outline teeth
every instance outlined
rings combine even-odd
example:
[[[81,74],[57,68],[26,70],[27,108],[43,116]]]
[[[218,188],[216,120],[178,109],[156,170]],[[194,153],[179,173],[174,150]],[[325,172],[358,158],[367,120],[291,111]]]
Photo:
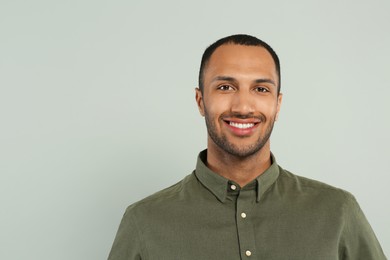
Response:
[[[233,126],[237,128],[244,129],[249,128],[254,126],[254,123],[244,123],[246,124],[231,122],[229,123],[232,127]]]

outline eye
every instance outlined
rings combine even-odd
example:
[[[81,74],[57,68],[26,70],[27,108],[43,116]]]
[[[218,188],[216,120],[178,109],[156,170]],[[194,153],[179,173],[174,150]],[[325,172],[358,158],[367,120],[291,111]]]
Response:
[[[260,87],[256,87],[255,90],[256,92],[265,93],[270,91],[267,89],[267,88],[259,86]]]
[[[233,86],[228,85],[221,85],[216,89],[224,91],[230,91],[235,89],[232,87]]]

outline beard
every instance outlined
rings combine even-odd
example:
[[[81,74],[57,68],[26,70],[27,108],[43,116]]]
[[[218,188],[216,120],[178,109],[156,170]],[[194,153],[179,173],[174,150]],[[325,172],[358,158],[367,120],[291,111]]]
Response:
[[[266,130],[264,134],[259,137],[253,144],[245,145],[247,146],[240,147],[230,142],[225,134],[221,133],[221,134],[218,133],[216,125],[214,118],[212,119],[205,108],[205,118],[208,134],[214,143],[221,149],[227,153],[234,156],[242,158],[248,157],[255,154],[261,150],[270,138],[273,129],[275,118],[266,126]],[[253,115],[244,115],[234,114],[229,116],[243,119],[246,118],[253,118]],[[259,116],[260,122],[262,124],[266,123],[266,119],[263,115]],[[222,121],[222,117],[227,115],[222,115],[219,119],[219,121]]]

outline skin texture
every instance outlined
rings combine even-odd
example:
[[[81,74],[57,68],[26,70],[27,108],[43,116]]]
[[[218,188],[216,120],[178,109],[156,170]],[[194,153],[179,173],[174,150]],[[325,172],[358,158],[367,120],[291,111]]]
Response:
[[[273,59],[266,49],[256,46],[248,46],[232,44],[226,44],[217,48],[211,57],[204,71],[204,89],[202,93],[198,87],[196,91],[196,101],[201,115],[205,117],[208,133],[208,145],[207,164],[210,169],[228,179],[235,181],[242,187],[263,173],[271,165],[270,154],[270,137],[274,123],[278,116],[282,100],[282,94],[277,93],[278,80]],[[241,129],[229,123],[254,124],[251,128]]]

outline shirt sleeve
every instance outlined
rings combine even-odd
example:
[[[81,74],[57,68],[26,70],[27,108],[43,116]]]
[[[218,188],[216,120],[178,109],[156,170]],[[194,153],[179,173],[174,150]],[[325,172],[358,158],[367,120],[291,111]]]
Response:
[[[140,235],[138,228],[135,222],[134,217],[128,207],[122,219],[118,230],[112,247],[109,255],[108,260],[142,260],[141,248],[142,250]]]
[[[351,194],[348,198],[345,208],[344,221],[344,228],[342,232],[341,242],[341,259],[350,260],[386,260],[386,257],[370,225],[356,200]]]

